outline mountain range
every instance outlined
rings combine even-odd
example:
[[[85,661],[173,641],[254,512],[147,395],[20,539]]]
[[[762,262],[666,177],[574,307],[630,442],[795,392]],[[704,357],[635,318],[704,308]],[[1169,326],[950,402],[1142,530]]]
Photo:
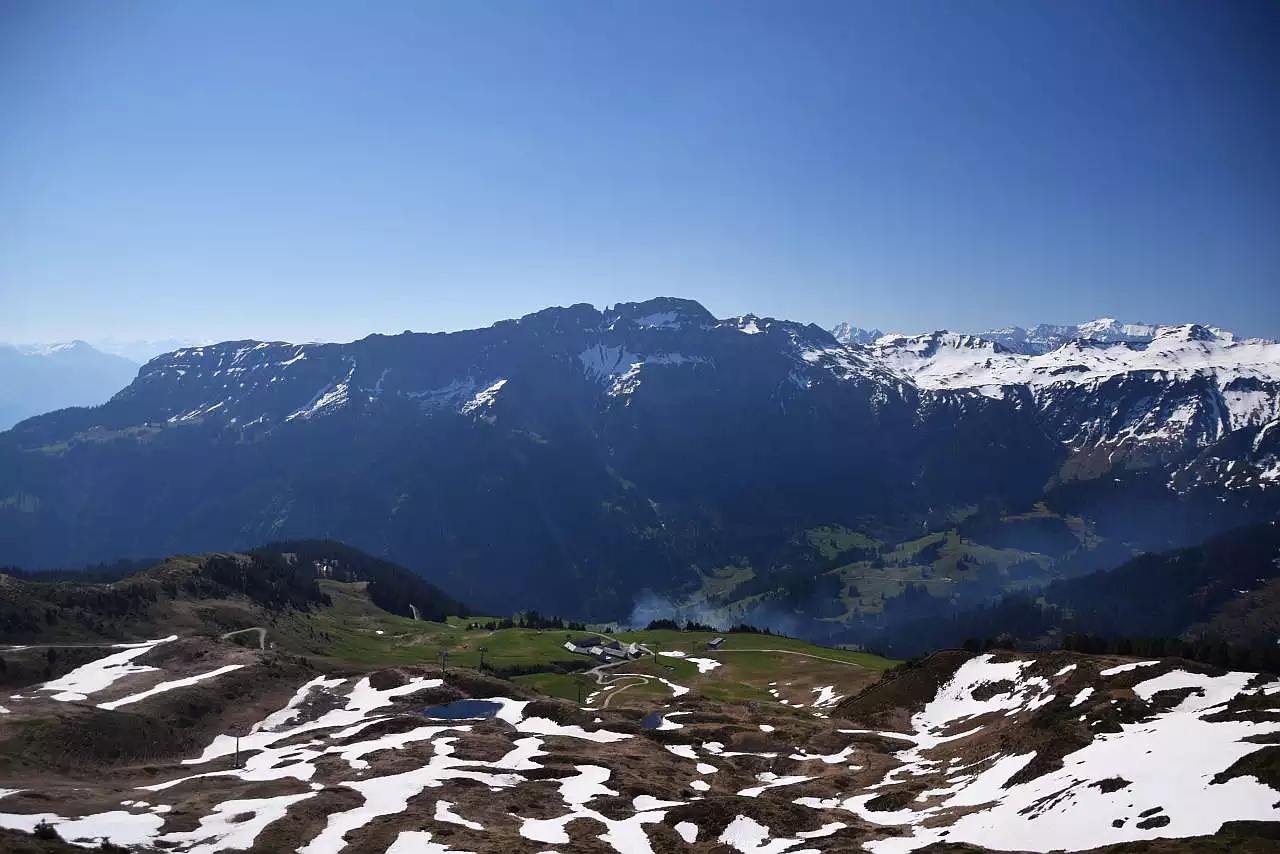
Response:
[[[1008,591],[1117,565],[1139,551],[1187,545],[1232,526],[1275,517],[1280,501],[1280,346],[1194,325],[1153,328],[1107,323],[996,335],[877,336],[868,343],[844,343],[817,326],[759,317],[716,318],[695,301],[662,298],[599,310],[587,305],[549,309],[482,329],[444,334],[375,335],[346,345],[240,341],[183,349],[154,358],[105,405],[33,417],[0,436],[0,561],[36,569],[155,554],[244,548],[283,538],[335,538],[409,566],[464,602],[491,614],[526,607],[599,621],[669,613],[721,622],[743,619],[822,639],[866,642],[921,616],[975,606]]]
[[[60,408],[101,404],[130,382],[137,373],[138,364],[125,358],[98,350],[83,341],[77,341],[48,345],[19,347],[0,344],[0,430],[7,429],[22,419]]]

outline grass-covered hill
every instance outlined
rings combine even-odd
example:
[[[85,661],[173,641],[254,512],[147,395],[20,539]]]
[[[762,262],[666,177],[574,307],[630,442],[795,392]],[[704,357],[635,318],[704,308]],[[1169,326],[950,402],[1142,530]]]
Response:
[[[0,571],[0,639],[12,643],[85,641],[150,637],[161,634],[224,631],[257,625],[290,613],[302,613],[330,606],[330,599],[320,583],[328,578],[363,584],[370,601],[389,612],[429,620],[467,613],[464,606],[407,569],[336,542],[326,541],[276,542],[247,553],[218,553],[172,556],[141,568],[134,561],[88,568],[85,572],[32,573],[9,569]]]

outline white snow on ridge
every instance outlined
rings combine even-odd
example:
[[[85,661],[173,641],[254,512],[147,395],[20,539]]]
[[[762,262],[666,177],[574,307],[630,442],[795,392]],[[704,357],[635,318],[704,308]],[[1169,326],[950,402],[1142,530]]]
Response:
[[[481,823],[468,820],[457,814],[453,809],[453,803],[441,800],[437,801],[434,816],[434,820],[444,822],[458,824],[472,830],[483,831],[484,827]]]
[[[1132,671],[1141,667],[1151,666],[1160,664],[1160,660],[1152,660],[1148,661],[1144,661],[1127,663],[1115,666],[1099,671],[1099,676],[1110,676]]]
[[[628,352],[624,348],[597,344],[579,354],[578,358],[588,375],[598,379],[610,378],[625,372],[641,358],[635,354]]]
[[[39,823],[49,823],[64,840],[86,844],[97,844],[104,836],[117,845],[130,846],[149,844],[164,823],[162,816],[151,813],[132,813],[126,810],[113,810],[108,812],[75,818],[64,818],[52,813],[26,814],[0,814],[0,827],[19,830],[31,833]]]
[[[353,361],[347,374],[343,380],[332,383],[319,391],[307,404],[286,416],[285,421],[289,422],[299,418],[308,419],[340,408],[348,402],[349,396],[350,384],[357,366]]]
[[[757,779],[761,785],[740,790],[737,796],[753,798],[757,797],[767,790],[773,788],[794,785],[814,778],[810,776],[802,775],[779,776],[769,772],[764,772],[757,775]]]
[[[911,834],[864,843],[875,854],[902,854],[938,841],[963,842],[999,850],[1079,850],[1157,837],[1183,837],[1214,833],[1225,820],[1273,820],[1276,792],[1251,777],[1238,777],[1222,784],[1212,784],[1214,776],[1259,747],[1243,738],[1280,732],[1280,722],[1206,721],[1255,678],[1254,674],[1232,673],[1216,677],[1173,670],[1136,685],[1133,693],[1146,701],[1162,690],[1192,689],[1177,706],[1134,723],[1122,723],[1120,732],[1097,732],[1090,744],[1064,758],[1062,768],[1011,786],[1007,782],[1034,758],[1034,753],[989,757],[976,763],[986,769],[950,778],[951,787],[926,792],[915,800],[923,805],[887,813],[866,808],[878,791],[855,795],[838,806],[874,823],[909,826]],[[1040,702],[1027,687],[1036,677],[1022,677],[1022,662],[994,664],[987,655],[962,664],[954,678],[913,722],[916,746],[896,754],[905,764],[892,770],[879,787],[937,771],[925,754],[932,745],[967,737],[978,730],[949,737],[948,727],[1009,705],[1011,696],[1023,696],[1023,710]],[[983,701],[973,700],[971,691],[995,680],[998,675],[1015,683],[1012,691]],[[942,819],[951,809],[988,806],[966,814],[949,824]],[[1118,777],[1126,782],[1108,792],[1093,783]],[[1137,826],[1152,814],[1166,818],[1167,822]],[[1147,663],[1137,662],[1120,666],[1130,671]]]
[[[477,387],[476,381],[471,376],[464,379],[453,379],[448,385],[440,387],[417,392],[403,392],[404,396],[417,401],[423,409],[429,411],[442,408],[449,408],[457,406],[460,402],[474,397]]]
[[[1185,691],[1171,708],[1153,708],[1115,731],[1094,731],[1092,742],[1063,758],[1062,768],[1010,786],[1037,758],[1034,752],[1000,753],[995,738],[963,744],[969,737],[1056,702],[1055,708],[1079,705],[1092,689],[1056,696],[1073,664],[1046,678],[1036,675],[1045,659],[998,660],[985,654],[966,661],[911,720],[911,733],[882,733],[906,743],[882,781],[829,797],[799,797],[784,788],[844,770],[858,743],[826,756],[791,747],[779,754],[726,751],[723,742],[660,745],[638,740],[625,748],[665,751],[684,760],[678,776],[701,799],[716,779],[718,793],[750,798],[774,797],[817,810],[846,812],[872,824],[901,827],[901,835],[860,843],[874,854],[904,854],[940,840],[1002,850],[1082,850],[1119,842],[1213,833],[1223,821],[1274,818],[1276,793],[1249,775],[1213,784],[1215,775],[1263,745],[1246,739],[1280,732],[1280,721],[1209,720],[1239,695],[1267,697],[1280,692],[1280,682],[1242,673],[1213,676],[1171,669],[1132,686],[1134,703]],[[567,765],[555,738],[611,744],[634,736],[528,716],[529,701],[492,696],[497,718],[517,731],[497,759],[461,759],[463,739],[483,723],[420,719],[420,705],[392,702],[444,683],[422,676],[388,689],[376,689],[369,678],[315,678],[241,738],[242,767],[230,768],[228,736],[217,736],[191,764],[216,761],[210,770],[144,787],[159,793],[204,777],[232,777],[251,783],[285,780],[302,794],[217,802],[218,787],[198,784],[201,797],[211,796],[196,828],[164,834],[159,819],[172,805],[129,800],[108,812],[76,819],[0,813],[0,826],[25,828],[45,817],[67,838],[106,835],[124,844],[170,847],[185,854],[251,848],[264,831],[324,787],[348,789],[346,805],[322,817],[323,828],[310,839],[299,840],[301,854],[341,854],[360,832],[415,807],[435,821],[493,835],[501,822],[515,822],[521,838],[563,847],[586,832],[619,854],[653,854],[646,826],[670,820],[671,790],[635,793],[631,778],[609,784],[612,771],[600,765]],[[818,829],[779,836],[751,817],[738,814],[719,837],[689,820],[672,827],[680,838],[757,854],[800,854],[847,826],[827,813]],[[495,791],[531,784],[545,803],[533,819],[518,815],[477,822],[466,799],[459,815],[449,788],[462,781]],[[800,761],[813,776],[752,770],[758,783],[742,790],[741,766],[718,769],[703,759],[752,756]],[[390,852],[452,852],[447,831],[401,830]],[[898,811],[871,810],[871,799],[927,776],[934,788],[911,786],[913,799]],[[1096,685],[1107,691],[1107,675],[1134,671],[1141,680],[1156,662],[1138,661],[1105,669]],[[212,676],[215,671],[160,684],[128,701]],[[967,752],[968,759],[934,759],[933,748],[944,743]],[[621,789],[630,808],[612,804],[603,814],[591,808],[594,799],[618,796]],[[370,736],[365,730],[394,719],[393,731]],[[138,653],[163,641],[123,647],[120,653]],[[811,688],[819,705],[836,687]],[[383,773],[382,759],[394,762],[395,773]],[[129,658],[109,669],[135,667]],[[1096,786],[1119,777],[1123,786]],[[1147,823],[1152,813],[1167,824]]]
[[[1260,340],[1236,341],[1207,334],[1201,326],[1164,327],[1150,343],[1103,343],[1074,340],[1042,355],[1025,355],[1013,352],[978,336],[942,332],[916,336],[885,336],[870,349],[875,360],[926,389],[987,388],[995,389],[1010,385],[1027,385],[1035,388],[1058,384],[1075,385],[1091,383],[1135,372],[1155,372],[1169,380],[1185,380],[1197,375],[1213,375],[1224,388],[1232,379],[1248,379],[1280,383],[1280,344]],[[1242,396],[1236,406],[1268,409],[1258,397]]]
[[[633,319],[632,321],[637,327],[646,328],[654,328],[675,329],[682,328],[683,324],[679,323],[679,313],[675,311],[668,311],[654,313]]]
[[[608,386],[607,394],[612,397],[627,397],[640,386],[642,372],[649,365],[672,366],[709,364],[709,360],[696,356],[692,357],[677,353],[662,352],[643,355],[632,353],[622,348],[598,344],[580,353],[578,357],[587,375],[602,382]]]
[[[818,694],[812,704],[814,708],[823,708],[833,706],[844,697],[836,694],[834,686],[829,685],[812,689],[812,693]]]
[[[386,850],[385,854],[474,854],[472,852],[451,848],[447,844],[437,843],[432,841],[433,834],[428,831],[401,831],[394,842]]]
[[[147,690],[119,699],[98,704],[99,708],[112,710],[141,701],[155,695],[179,688],[185,687],[241,668],[245,665],[234,664],[224,666],[208,672],[189,677],[166,681],[160,683]]]
[[[204,404],[197,408],[169,418],[168,423],[178,424],[191,421],[213,412],[225,405],[225,401],[220,401],[216,402]]]
[[[132,674],[157,671],[157,668],[131,664],[132,660],[145,654],[161,644],[177,640],[177,635],[166,638],[136,643],[115,645],[125,650],[88,663],[56,679],[41,685],[37,690],[58,692],[51,698],[60,701],[83,701],[90,695],[109,688],[115,681]]]
[[[608,743],[633,738],[628,734],[563,725],[544,718],[524,716],[529,701],[500,697],[486,698],[499,706],[495,717],[528,734],[514,740],[508,753],[495,761],[462,760],[453,756],[456,737],[472,728],[470,723],[422,721],[417,727],[359,740],[363,729],[390,718],[377,712],[395,699],[443,684],[440,679],[416,678],[393,688],[376,689],[367,677],[356,680],[315,678],[299,688],[285,706],[267,716],[239,741],[243,767],[224,768],[142,787],[158,793],[203,777],[230,776],[254,783],[292,778],[307,783],[317,774],[316,760],[334,754],[359,775],[371,769],[366,756],[430,741],[424,763],[401,773],[348,780],[330,784],[350,788],[364,797],[362,805],[330,814],[323,829],[299,849],[304,854],[336,854],[346,846],[348,835],[381,817],[399,813],[425,789],[439,787],[452,780],[470,780],[493,789],[510,788],[527,782],[521,771],[538,770],[544,736]],[[162,814],[172,806],[129,800],[120,805],[131,809],[150,808],[150,813],[115,811],[77,819],[0,813],[0,826],[28,829],[43,817],[55,824],[67,839],[107,836],[123,844],[164,845],[192,854],[251,847],[263,828],[284,817],[292,805],[314,796],[321,784],[311,783],[312,792],[275,798],[231,800],[213,804],[194,830],[161,834]],[[606,826],[600,838],[622,854],[649,851],[643,825],[660,821],[667,807],[681,804],[644,795],[634,798],[635,816],[613,821],[583,806],[595,796],[617,794],[603,785],[611,774],[608,768],[581,765],[576,776],[558,780],[568,813],[558,818],[528,826],[551,836],[576,817],[591,818]],[[481,833],[485,827],[456,813],[450,800],[438,800],[433,818]],[[235,740],[220,734],[189,765],[222,759],[235,749]],[[430,842],[430,834],[402,834],[395,844],[404,850],[446,851]],[[158,692],[209,677],[228,668],[189,679],[161,683]],[[127,648],[121,655],[140,655],[159,641]],[[326,692],[339,703],[309,703],[317,692]],[[90,690],[91,672],[71,682]],[[116,662],[110,670],[122,670],[129,662]]]
[[[315,791],[299,794],[256,799],[228,800],[213,807],[212,811],[201,818],[199,826],[191,831],[168,833],[154,840],[177,846],[189,854],[199,854],[230,849],[243,850],[252,847],[258,835],[270,824],[284,817],[291,806],[315,796]],[[150,841],[145,839],[133,844],[144,844]],[[122,841],[112,837],[112,841]]]
[[[806,849],[792,850],[794,846],[800,844],[802,840],[798,838],[793,839],[781,837],[770,838],[770,829],[745,815],[737,815],[717,840],[745,854],[818,854],[817,849]]]
[[[462,406],[461,413],[465,415],[480,409],[488,409],[496,399],[498,393],[508,381],[504,378],[499,379],[476,394],[472,399]]]
[[[1094,690],[1092,686],[1089,686],[1082,689],[1072,700],[1069,705],[1070,709],[1076,707],[1085,702],[1093,694]]]

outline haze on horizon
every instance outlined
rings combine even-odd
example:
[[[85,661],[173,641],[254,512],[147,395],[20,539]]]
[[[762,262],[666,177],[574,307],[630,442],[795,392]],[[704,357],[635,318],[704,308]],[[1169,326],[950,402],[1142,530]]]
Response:
[[[15,0],[0,13],[0,341],[179,339],[352,340],[370,334],[474,328],[553,305],[613,303],[669,294],[698,300],[719,317],[751,312],[830,326],[838,321],[902,332],[1078,322],[1101,316],[1156,323],[1205,322],[1248,336],[1277,337],[1280,306],[1280,63],[1273,54],[1280,14],[1273,3],[940,4],[568,2],[553,5],[422,2],[176,5]]]

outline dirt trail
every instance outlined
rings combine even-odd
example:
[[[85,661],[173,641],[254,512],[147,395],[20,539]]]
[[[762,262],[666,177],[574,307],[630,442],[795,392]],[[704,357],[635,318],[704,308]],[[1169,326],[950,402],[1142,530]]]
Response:
[[[221,637],[222,640],[230,640],[233,636],[247,632],[257,632],[259,643],[261,650],[265,650],[266,634],[266,629],[262,627],[253,627],[225,633]]]
[[[722,654],[734,652],[754,652],[777,653],[800,656],[818,660],[827,661],[861,669],[869,669],[864,665],[839,659],[814,655],[807,653],[797,651],[777,649],[738,649],[726,650],[716,650],[713,654]]]
[[[616,685],[607,695],[599,707],[600,709],[604,709],[608,708],[611,701],[619,694],[626,689],[640,685],[649,684],[650,678],[633,674],[624,674],[614,678],[616,680],[610,684]],[[630,677],[637,677],[638,681],[622,685],[617,685],[617,681]]]
[[[624,690],[651,682],[658,678],[647,674],[623,673],[615,675],[607,674],[603,671],[630,663],[626,661],[617,661],[599,665],[585,672],[594,678],[598,686],[615,685],[601,704],[600,709],[608,708],[611,701]],[[753,649],[717,650],[707,653],[712,656],[732,652],[780,653],[835,663],[863,670],[869,670],[866,666],[852,662],[792,650],[752,648]],[[638,680],[622,685],[618,685],[618,680],[633,679]],[[609,637],[596,632],[602,637]]]

